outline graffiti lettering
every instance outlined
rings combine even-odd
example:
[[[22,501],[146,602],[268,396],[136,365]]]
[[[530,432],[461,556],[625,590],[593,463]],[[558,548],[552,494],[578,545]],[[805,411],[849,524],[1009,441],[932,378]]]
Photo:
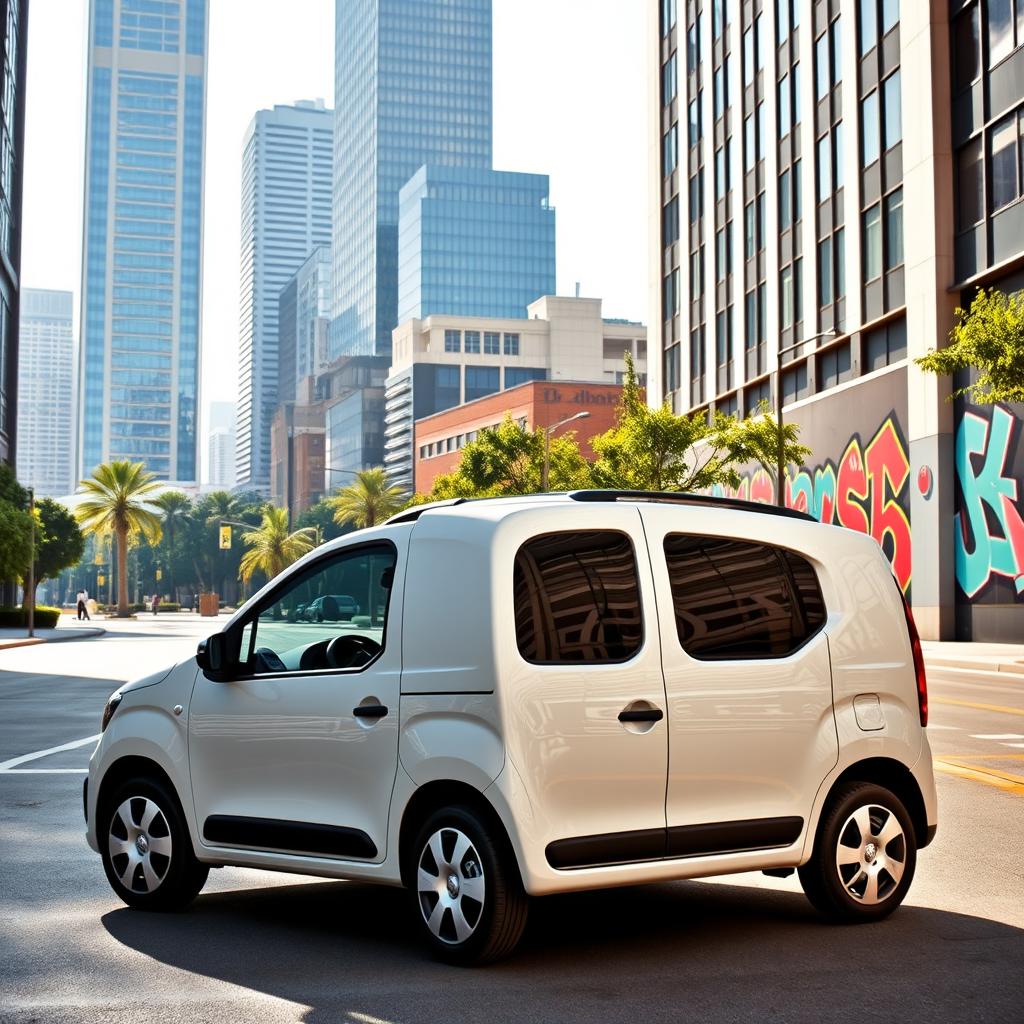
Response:
[[[907,450],[894,415],[890,414],[864,449],[859,435],[855,434],[849,440],[838,466],[829,460],[812,469],[802,468],[785,481],[787,506],[810,514],[823,523],[834,523],[872,535],[886,553],[901,587],[906,592],[911,580],[911,535],[908,509],[910,465]],[[752,474],[745,474],[736,491],[715,487],[713,493],[772,503],[775,499],[774,482],[761,468]]]
[[[1024,522],[1017,504],[1019,483],[1005,472],[1010,453],[1014,416],[1002,406],[994,405],[990,422],[974,412],[965,412],[956,435],[956,469],[963,505],[955,517],[955,565],[958,584],[970,599],[978,594],[994,574],[1012,579],[1017,594],[1024,594]]]

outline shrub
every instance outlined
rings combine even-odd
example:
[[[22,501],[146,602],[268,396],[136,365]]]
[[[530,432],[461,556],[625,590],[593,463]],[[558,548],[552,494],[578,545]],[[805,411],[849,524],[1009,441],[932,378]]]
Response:
[[[27,628],[27,611],[22,608],[2,607],[0,611],[0,627],[19,628]],[[58,608],[42,606],[36,606],[34,616],[34,626],[40,628],[55,628],[62,610]]]

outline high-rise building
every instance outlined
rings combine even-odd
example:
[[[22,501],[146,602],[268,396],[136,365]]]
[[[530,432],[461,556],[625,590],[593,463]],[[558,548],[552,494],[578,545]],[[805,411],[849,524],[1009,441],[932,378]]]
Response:
[[[234,402],[214,401],[209,404],[207,413],[206,428],[208,440],[205,473],[206,482],[211,489],[228,490],[234,487],[235,479],[235,453],[236,407]]]
[[[3,101],[0,105],[0,401],[0,462],[11,464],[15,461],[18,412],[17,404],[20,264],[21,260],[22,196],[24,158],[24,125],[28,14],[28,0],[4,0],[0,5],[0,41],[2,48]]]
[[[250,123],[243,145],[242,169],[241,280],[238,420],[236,446],[236,487],[270,492],[270,426],[278,401],[278,320],[280,295],[292,276],[316,247],[331,245],[331,233],[333,113],[319,99],[258,111]]]
[[[280,293],[278,317],[279,346],[279,375],[278,398],[280,403],[305,400],[310,390],[310,380],[327,368],[330,315],[331,260],[329,247],[319,247],[305,260]]]
[[[1024,406],[949,403],[951,381],[923,373],[913,360],[946,342],[957,304],[967,309],[978,287],[1024,290],[1024,4],[977,0],[842,0],[731,4],[721,0],[650,0],[649,53],[652,331],[651,398],[668,400],[677,411],[753,412],[765,400],[802,429],[800,439],[813,450],[806,466],[788,471],[782,498],[822,520],[870,532],[886,551],[924,637],[1007,641],[1024,635],[1024,441]],[[740,493],[776,501],[776,481],[751,468]]]
[[[78,473],[85,476],[99,463],[113,459],[141,461],[162,479],[194,485],[198,474],[198,421],[208,0],[93,0],[90,6],[88,64],[84,232],[79,386]]]
[[[492,154],[492,0],[339,0],[336,6],[333,261],[331,355],[390,355],[392,330],[398,324],[398,230],[400,189],[424,163],[490,169]]]
[[[546,175],[505,172],[475,168],[425,165],[402,187],[399,198],[398,323],[437,314],[485,317],[522,317],[528,304],[555,291],[555,211],[549,204],[549,180]]]
[[[21,292],[18,399],[19,417],[17,460],[19,478],[25,486],[32,486],[38,496],[59,497],[69,495],[74,489],[74,468],[75,462],[73,298],[72,292],[24,288]]]

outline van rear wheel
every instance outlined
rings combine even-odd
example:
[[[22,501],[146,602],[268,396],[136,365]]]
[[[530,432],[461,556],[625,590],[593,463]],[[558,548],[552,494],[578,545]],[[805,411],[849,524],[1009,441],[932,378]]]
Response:
[[[889,915],[901,904],[911,884],[916,866],[916,836],[909,814],[900,799],[892,792],[876,784],[852,782],[839,788],[831,798],[820,821],[812,858],[798,870],[801,884],[810,902],[827,917],[843,923],[856,923],[878,920]]]
[[[454,964],[469,965],[494,961],[511,953],[521,937],[526,921],[528,903],[511,850],[475,809],[464,805],[436,810],[421,827],[412,848],[411,892],[414,914],[424,938],[437,958]]]

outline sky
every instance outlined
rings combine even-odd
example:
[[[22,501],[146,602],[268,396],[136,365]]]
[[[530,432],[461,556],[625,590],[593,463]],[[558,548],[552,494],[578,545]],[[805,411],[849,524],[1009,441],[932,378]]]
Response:
[[[603,298],[605,316],[647,321],[647,267],[645,14],[638,0],[494,0],[494,165],[497,169],[550,174],[552,203],[557,208],[557,286],[560,294],[574,294],[577,281],[582,295]],[[204,409],[212,401],[235,400],[237,385],[241,141],[255,110],[320,96],[333,107],[334,0],[211,0],[206,155],[201,390]],[[75,294],[76,334],[80,299],[87,0],[31,0],[29,25],[22,267],[22,286],[70,290]]]

